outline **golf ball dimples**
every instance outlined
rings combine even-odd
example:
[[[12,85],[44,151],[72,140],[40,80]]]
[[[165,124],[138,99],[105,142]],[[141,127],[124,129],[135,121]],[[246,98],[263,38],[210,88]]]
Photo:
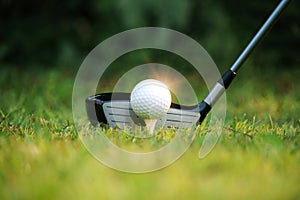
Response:
[[[153,79],[148,79],[143,81],[142,81],[135,86],[131,94],[130,102],[133,110],[138,116],[144,119],[158,119],[165,115],[169,109],[171,104],[171,95],[169,90],[167,86],[161,82]]]

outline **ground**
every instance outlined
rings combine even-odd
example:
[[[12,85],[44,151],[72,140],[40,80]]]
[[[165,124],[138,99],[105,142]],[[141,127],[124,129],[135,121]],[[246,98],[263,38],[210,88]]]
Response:
[[[197,157],[205,134],[205,123],[197,135],[191,146],[183,156],[170,166],[155,172],[143,174],[132,174],[116,171],[105,166],[92,157],[81,142],[73,123],[71,104],[72,89],[76,71],[68,68],[42,69],[31,69],[1,68],[0,73],[0,88],[1,92],[0,121],[0,199],[7,199],[186,199],[300,199],[300,187],[298,183],[300,176],[300,103],[300,87],[297,80],[300,74],[299,69],[291,69],[287,71],[271,71],[267,73],[248,70],[241,71],[239,75],[227,92],[227,115],[221,136],[216,146],[210,154],[202,160]],[[132,143],[132,140],[124,138],[125,143]]]

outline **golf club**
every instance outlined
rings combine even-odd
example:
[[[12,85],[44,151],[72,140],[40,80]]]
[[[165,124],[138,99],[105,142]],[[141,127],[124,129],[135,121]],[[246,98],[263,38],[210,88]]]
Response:
[[[188,128],[196,125],[201,124],[213,106],[229,86],[235,77],[237,72],[249,56],[253,50],[267,33],[279,17],[282,12],[289,2],[289,0],[282,0],[277,6],[272,13],[237,59],[229,70],[224,73],[222,77],[215,85],[204,100],[197,105],[191,106],[183,106],[172,102],[170,108],[166,115],[157,121],[155,128],[162,127]],[[89,121],[94,125],[101,124],[107,124],[111,127],[117,127],[122,128],[134,126],[145,126],[144,120],[135,114],[130,105],[130,93],[103,93],[86,98],[86,109]]]

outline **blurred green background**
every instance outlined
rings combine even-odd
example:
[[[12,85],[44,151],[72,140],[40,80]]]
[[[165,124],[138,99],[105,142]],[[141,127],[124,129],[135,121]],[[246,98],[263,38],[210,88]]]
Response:
[[[237,0],[227,1],[201,0],[188,0],[184,1],[178,0],[167,1],[149,0],[124,0],[120,1],[98,0],[84,1],[80,0],[50,1],[37,1],[31,0],[23,1],[1,0],[0,5],[0,66],[29,67],[63,67],[78,68],[85,57],[97,44],[109,37],[122,31],[138,27],[149,26],[155,26],[173,29],[184,33],[198,41],[210,54],[218,66],[224,66],[229,67],[237,56],[272,10],[277,2],[273,0],[260,1],[258,0],[245,2]],[[300,63],[299,53],[300,37],[299,16],[300,1],[292,1],[280,20],[273,28],[272,33],[268,35],[264,42],[255,52],[251,58],[254,62],[253,67],[278,68],[282,67],[287,68],[297,67]]]

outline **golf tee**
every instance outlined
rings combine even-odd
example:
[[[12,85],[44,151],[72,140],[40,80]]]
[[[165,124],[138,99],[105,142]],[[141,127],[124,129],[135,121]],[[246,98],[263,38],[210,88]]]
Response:
[[[149,131],[150,135],[153,135],[155,126],[156,125],[157,119],[144,119],[146,126],[147,130]]]

